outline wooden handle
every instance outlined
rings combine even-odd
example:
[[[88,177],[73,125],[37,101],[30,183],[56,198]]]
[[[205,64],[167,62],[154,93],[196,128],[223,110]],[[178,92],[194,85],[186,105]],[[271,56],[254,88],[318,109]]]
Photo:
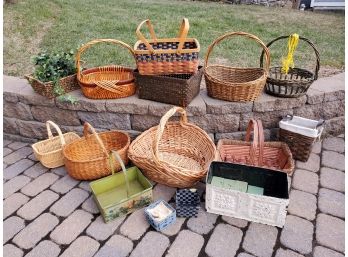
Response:
[[[61,144],[63,147],[66,143],[64,137],[61,130],[60,129],[57,124],[49,120],[49,121],[46,122],[46,126],[48,134],[48,138],[50,139],[53,138],[53,137],[50,126],[53,126],[57,132],[59,136]]]
[[[259,139],[259,151],[258,166],[263,166],[263,161],[264,145],[264,132],[262,122],[261,120],[257,120],[258,131]]]
[[[177,54],[180,54],[184,46],[184,44],[186,40],[189,29],[189,22],[187,18],[184,18],[181,25],[178,36],[179,40],[179,46],[178,44]]]
[[[127,198],[131,197],[129,195],[130,189],[129,184],[129,180],[126,169],[124,163],[122,159],[118,153],[117,151],[112,150],[109,158],[111,171],[112,171],[112,175],[113,175],[115,171],[114,169],[113,160],[112,162],[113,157],[120,163],[122,170],[126,183]]]
[[[204,68],[206,68],[208,65],[208,61],[211,53],[215,45],[216,45],[226,38],[234,36],[242,36],[255,40],[263,49],[263,50],[266,54],[265,59],[266,57],[266,65],[265,69],[267,73],[268,73],[270,65],[270,54],[269,50],[265,44],[257,37],[254,35],[244,32],[229,32],[217,38],[208,48],[205,58]]]
[[[249,157],[252,164],[253,165],[257,165],[256,158],[256,153],[258,146],[259,138],[257,122],[253,119],[251,119],[248,124],[245,140],[246,142],[250,142],[251,132],[252,129],[253,131],[253,141],[250,147]]]
[[[104,145],[102,141],[98,135],[93,127],[87,122],[84,123],[84,128],[83,133],[85,138],[87,138],[92,135],[89,134],[89,130],[91,130],[92,134],[93,135],[94,135],[99,145],[102,149],[103,152],[106,157],[109,157],[109,154]]]

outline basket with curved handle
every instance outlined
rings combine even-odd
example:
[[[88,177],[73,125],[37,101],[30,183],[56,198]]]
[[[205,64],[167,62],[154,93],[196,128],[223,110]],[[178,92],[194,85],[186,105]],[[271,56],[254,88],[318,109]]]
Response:
[[[60,140],[61,146],[64,146],[66,143],[63,135],[61,130],[60,129],[57,124],[49,120],[50,121],[46,121],[46,126],[49,140],[50,139],[54,138],[53,137],[53,136],[50,126],[54,127],[58,134]]]
[[[115,172],[113,161],[113,157],[118,161],[122,168],[122,172],[124,176],[126,184],[126,190],[127,198],[129,198],[130,197],[129,192],[130,192],[129,179],[127,174],[127,170],[126,169],[123,161],[121,157],[116,151],[112,150],[110,155],[109,158],[109,162],[112,174],[113,176]]]
[[[84,128],[83,133],[85,138],[87,138],[92,136],[96,137],[95,138],[102,150],[104,155],[107,157],[109,157],[109,154],[105,146],[100,138],[93,127],[87,122],[84,123]],[[89,131],[89,129],[92,133],[90,135]]]
[[[314,73],[314,80],[317,80],[320,67],[320,55],[317,49],[313,43],[308,39],[304,37],[300,36],[299,39],[304,41],[310,45],[313,49],[315,53],[316,57],[316,65]],[[269,48],[273,43],[282,39],[287,39],[291,36],[289,35],[285,36],[281,36],[269,42],[266,46]],[[262,51],[260,58],[260,67],[263,67],[263,61],[264,51]]]

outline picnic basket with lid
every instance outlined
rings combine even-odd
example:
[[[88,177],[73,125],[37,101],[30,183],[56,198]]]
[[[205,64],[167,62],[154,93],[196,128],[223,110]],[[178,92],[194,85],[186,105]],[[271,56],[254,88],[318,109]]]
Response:
[[[80,138],[80,136],[73,132],[70,132],[63,134],[59,127],[55,123],[51,121],[47,121],[46,124],[48,136],[48,139],[38,142],[32,145],[32,148],[36,159],[40,161],[42,165],[48,168],[55,168],[64,165],[62,149],[65,145],[70,143]],[[50,126],[54,127],[58,134],[58,136],[53,136],[51,130]]]
[[[128,134],[121,131],[109,131],[97,133],[89,123],[85,122],[84,127],[84,137],[64,147],[63,151],[64,161],[68,174],[72,177],[79,180],[91,180],[103,177],[111,174],[111,171],[109,163],[109,155],[112,150],[117,151],[126,165],[128,163],[127,152],[130,142],[130,138]],[[114,166],[116,171],[121,170],[121,166],[118,162],[114,161]],[[91,129],[92,134],[88,133]]]
[[[121,46],[127,49],[132,55],[134,58],[134,53],[131,47],[125,43],[121,41],[113,39],[97,39],[89,42],[80,47],[76,55],[77,79],[83,93],[87,98],[98,99],[114,99],[127,97],[135,94],[135,86],[134,82],[133,69],[121,66],[114,65],[95,67],[83,70],[81,66],[81,54],[93,45],[101,43],[110,43]]]
[[[205,57],[204,66],[204,73],[208,94],[210,97],[228,101],[254,101],[261,93],[265,85],[270,62],[270,54],[268,49],[262,41],[257,37],[251,34],[244,32],[229,32],[219,37],[209,46]],[[225,39],[230,37],[234,37],[237,36],[241,36],[249,38],[257,42],[265,50],[266,68],[244,68],[221,65],[208,65],[209,58],[215,46]]]
[[[257,120],[251,119],[248,125],[245,141],[226,139],[220,139],[217,146],[218,157],[221,161],[248,165],[262,167],[270,169],[279,170],[291,174],[294,169],[294,161],[290,150],[286,143],[282,142],[264,142],[264,133],[261,120]],[[250,143],[251,133],[253,129],[253,141]]]
[[[135,43],[134,50],[138,69],[140,74],[145,75],[172,74],[180,74],[193,73],[197,70],[199,63],[198,56],[200,49],[199,41],[193,38],[186,38],[189,30],[189,22],[187,18],[184,18],[182,22],[178,36],[175,38],[167,38],[159,39],[157,38],[150,20],[148,19],[141,22],[137,28],[136,33],[139,40]],[[141,33],[141,29],[145,22],[148,27],[151,37],[151,39],[146,39],[144,35]]]
[[[172,107],[161,119],[159,126],[155,126],[144,132],[134,140],[130,146],[128,153],[130,160],[144,172],[145,176],[156,182],[170,186],[182,188],[189,187],[193,185],[205,176],[209,165],[215,156],[215,146],[212,140],[203,130],[187,121],[186,111],[180,107]],[[177,112],[181,113],[180,122],[168,122],[169,118]]]
[[[288,74],[281,73],[283,68],[278,66],[269,68],[269,73],[267,78],[267,82],[265,87],[265,91],[269,94],[280,97],[285,97],[294,98],[299,97],[305,95],[307,91],[313,82],[318,79],[318,74],[320,67],[320,56],[318,51],[314,44],[308,39],[301,36],[300,35],[299,39],[309,44],[314,51],[316,58],[316,64],[315,68],[314,73],[308,70],[301,68],[293,67],[295,68],[290,68]],[[269,47],[275,42],[279,40],[286,39],[290,37],[290,35],[286,36],[282,36],[275,39],[268,43],[266,47]],[[263,67],[263,58],[264,52],[262,52],[260,59],[260,66]]]

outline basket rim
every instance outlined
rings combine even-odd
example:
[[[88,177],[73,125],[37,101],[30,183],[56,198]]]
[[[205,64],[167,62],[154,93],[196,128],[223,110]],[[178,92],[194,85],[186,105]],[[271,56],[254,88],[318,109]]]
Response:
[[[270,75],[272,72],[273,71],[281,69],[281,67],[279,66],[273,66],[275,67],[271,67],[269,71],[270,71],[267,77],[267,80],[273,81],[276,82],[276,81],[296,84],[297,83],[309,83],[314,81],[315,80],[314,73],[308,70],[303,68],[299,68],[295,67],[296,68],[291,68],[291,71],[303,71],[312,76],[304,79],[298,80],[275,78],[271,77]],[[280,72],[275,72],[278,73]]]
[[[54,82],[52,81],[43,82],[36,78],[35,78],[33,73],[28,74],[24,75],[25,78],[29,80],[30,78],[30,80],[34,80],[44,85],[48,84],[52,84]],[[76,73],[60,78],[59,81],[60,81],[72,78],[78,75],[76,74],[78,73]]]
[[[45,155],[55,153],[62,150],[63,149],[58,149],[53,151],[47,152],[43,152],[45,153],[40,152],[37,148],[37,146],[46,142],[48,142],[54,139],[59,138],[59,135],[44,140],[42,140],[31,145],[32,149],[38,154],[41,155]],[[76,136],[76,140],[82,139],[81,138],[77,133],[73,132],[66,132],[68,133],[64,133],[63,136],[68,135],[72,135]]]
[[[181,54],[186,53],[192,53],[199,52],[200,50],[200,46],[199,41],[195,38],[185,38],[185,42],[193,42],[195,43],[197,47],[192,49],[183,49],[181,50]],[[180,42],[179,38],[163,38],[161,39],[152,40],[154,39],[148,39],[149,44],[150,43],[156,43],[160,42],[161,43],[165,42],[172,43]],[[151,51],[146,49],[142,50],[138,49],[139,45],[145,42],[139,40],[135,43],[134,48],[134,52],[136,55],[145,54],[153,54],[150,52]],[[176,49],[155,49],[156,53],[154,54],[161,54],[176,53]]]

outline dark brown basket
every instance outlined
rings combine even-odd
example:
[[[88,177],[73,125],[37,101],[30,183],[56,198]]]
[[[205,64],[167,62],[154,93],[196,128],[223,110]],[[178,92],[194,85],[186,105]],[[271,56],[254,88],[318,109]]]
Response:
[[[54,87],[53,82],[42,82],[36,79],[31,74],[29,75],[25,75],[25,77],[28,81],[32,87],[35,92],[39,94],[48,98],[54,98],[58,96],[54,93]],[[80,88],[77,82],[76,74],[74,74],[60,79],[59,82],[60,86],[64,89],[65,93],[76,90]]]
[[[303,37],[298,38],[308,43],[313,49],[315,53],[316,57],[316,67],[314,73],[302,68],[293,68],[289,70],[288,74],[283,74],[281,71],[281,67],[271,67],[269,71],[265,88],[265,91],[269,94],[280,97],[295,98],[305,95],[307,91],[311,85],[318,77],[318,72],[320,68],[320,59],[319,52],[311,41]],[[279,40],[289,38],[289,36],[282,36],[273,40],[266,45],[269,47],[275,42]],[[263,59],[264,51],[263,51],[260,58],[260,66],[263,67]]]
[[[139,98],[144,99],[151,100],[159,102],[171,104],[179,106],[184,107],[188,106],[195,96],[199,95],[201,81],[203,72],[202,66],[201,65],[196,73],[192,74],[181,74],[159,75],[141,75],[137,69],[134,73],[135,77],[135,82],[138,89]]]

